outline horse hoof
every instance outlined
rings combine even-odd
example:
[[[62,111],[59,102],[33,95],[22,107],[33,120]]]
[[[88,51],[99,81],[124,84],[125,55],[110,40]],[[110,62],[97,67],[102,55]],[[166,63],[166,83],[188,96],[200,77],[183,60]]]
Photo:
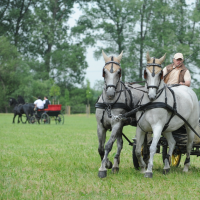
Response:
[[[163,174],[166,175],[170,173],[170,168],[166,169],[163,169]]]
[[[146,172],[144,176],[144,177],[149,178],[153,178],[153,173],[151,172]]]
[[[114,174],[119,172],[119,167],[114,167],[113,166],[112,171]]]
[[[107,170],[105,171],[99,171],[98,173],[98,177],[101,178],[105,178],[107,175]]]
[[[112,167],[113,166],[111,161],[109,161],[107,162],[105,167],[108,169],[111,169]]]

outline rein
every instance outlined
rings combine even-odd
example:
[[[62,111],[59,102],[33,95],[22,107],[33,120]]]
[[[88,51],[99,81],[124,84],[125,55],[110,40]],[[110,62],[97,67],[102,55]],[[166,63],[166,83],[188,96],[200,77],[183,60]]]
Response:
[[[138,107],[129,112],[126,113],[121,115],[118,117],[117,118],[115,117],[116,120],[129,117],[135,114],[139,111],[143,111],[143,112],[139,118],[139,120],[137,122],[139,126],[139,121],[144,113],[145,111],[157,108],[162,108],[167,110],[172,113],[169,119],[163,128],[162,132],[166,130],[167,129],[172,118],[176,115],[183,120],[196,135],[200,138],[200,136],[192,127],[186,120],[185,118],[180,115],[177,111],[177,106],[174,91],[169,87],[167,87],[165,84],[165,102],[149,102],[145,104],[141,105],[138,105]],[[172,94],[174,101],[173,107],[167,104],[166,87],[167,88],[169,89]]]
[[[112,116],[111,110],[114,109],[120,109],[118,108],[124,109],[128,111],[132,110],[132,97],[131,92],[125,85],[122,81],[120,81],[121,85],[121,90],[117,92],[120,93],[115,101],[116,102],[110,103],[105,102],[103,95],[103,94],[102,92],[102,97],[103,103],[98,103],[98,98],[96,105],[95,103],[95,108],[104,109],[101,120],[100,120],[104,128],[105,129],[106,129],[104,125],[104,115],[106,111],[107,113],[109,118],[112,118],[113,114]],[[120,97],[122,92],[125,92],[125,103],[117,103],[117,101],[118,101]],[[127,101],[126,90],[130,96],[130,105],[128,105]],[[125,90],[122,90],[122,86],[124,86]],[[111,132],[111,129],[110,130]]]

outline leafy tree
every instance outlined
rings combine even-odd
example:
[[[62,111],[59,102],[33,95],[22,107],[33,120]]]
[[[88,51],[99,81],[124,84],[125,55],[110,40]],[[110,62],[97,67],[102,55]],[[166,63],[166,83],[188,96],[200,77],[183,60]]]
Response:
[[[108,53],[112,53],[114,52],[120,54],[122,50],[127,50],[126,44],[130,42],[129,37],[131,37],[132,29],[136,22],[137,15],[133,15],[133,13],[137,8],[135,0],[122,0],[124,1],[118,0],[95,0],[90,7],[84,7],[85,14],[79,18],[78,22],[78,26],[72,29],[73,34],[79,33],[84,33],[85,37],[83,41],[87,45],[92,45],[98,40],[105,44],[107,47],[103,49]],[[94,56],[98,59],[101,54],[103,48],[98,46]],[[123,64],[122,67],[122,78],[124,81],[126,72]]]
[[[4,35],[8,37],[11,42],[17,47],[19,52],[24,53],[22,54],[27,53],[28,47],[27,49],[28,44],[29,46],[31,34],[30,28],[31,30],[30,24],[33,23],[33,7],[36,2],[37,1],[31,0],[2,0],[0,4],[0,36]]]
[[[60,96],[60,87],[58,85],[54,84],[50,89],[49,93],[51,97],[52,96],[54,99],[53,101],[57,98],[56,97]],[[53,102],[53,103],[54,103],[55,102]]]
[[[89,105],[89,101],[91,98],[92,97],[91,92],[90,83],[88,79],[86,79],[87,85],[86,93],[87,105]]]
[[[0,81],[1,97],[0,102],[1,100],[1,107],[4,107],[6,112],[7,112],[8,96],[10,95],[15,91],[19,84],[18,73],[21,69],[21,67],[20,65],[22,62],[20,55],[15,47],[9,43],[9,42],[4,36],[0,37],[0,47],[1,45],[0,52]]]

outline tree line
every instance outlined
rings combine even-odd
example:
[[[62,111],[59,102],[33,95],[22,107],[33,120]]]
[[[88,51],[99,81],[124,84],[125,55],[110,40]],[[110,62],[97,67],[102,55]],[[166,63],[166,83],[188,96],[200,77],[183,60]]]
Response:
[[[101,50],[104,49],[107,54],[118,54],[124,51],[122,62],[122,81],[133,81],[142,80],[144,67],[146,62],[145,57],[147,50],[153,56],[160,57],[167,52],[167,58],[164,65],[171,63],[173,55],[177,52],[182,52],[185,58],[186,65],[190,70],[193,75],[193,85],[197,94],[199,95],[198,78],[200,62],[200,4],[198,0],[195,0],[193,5],[189,1],[181,0],[176,1],[170,0],[36,0],[1,0],[0,5],[0,85],[1,92],[0,99],[0,112],[9,112],[8,103],[9,97],[24,96],[26,102],[33,102],[38,95],[42,96],[48,95],[56,102],[62,103],[62,105],[70,105],[75,107],[79,110],[85,108],[85,104],[90,103],[92,107],[101,91],[102,81],[97,82],[94,88],[90,87],[89,80],[84,83],[85,75],[88,65],[86,59],[86,49],[90,46],[95,46],[96,48],[94,55],[97,59],[101,56]],[[83,14],[79,18],[76,25],[70,29],[69,20],[75,6],[79,7]],[[99,40],[103,46],[96,45]]]

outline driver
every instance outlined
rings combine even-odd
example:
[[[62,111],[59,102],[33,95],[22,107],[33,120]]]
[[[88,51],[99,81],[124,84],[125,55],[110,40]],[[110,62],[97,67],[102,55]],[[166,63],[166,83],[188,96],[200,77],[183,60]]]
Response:
[[[40,96],[38,96],[38,98],[34,103],[35,107],[34,110],[40,109],[44,109],[44,105],[43,101],[42,101]]]
[[[183,63],[184,59],[183,54],[181,53],[177,53],[174,55],[173,62],[173,63],[167,66],[163,69],[164,82],[171,85],[174,84],[178,84],[185,85],[189,87],[191,82],[191,76],[189,71],[185,66]]]

